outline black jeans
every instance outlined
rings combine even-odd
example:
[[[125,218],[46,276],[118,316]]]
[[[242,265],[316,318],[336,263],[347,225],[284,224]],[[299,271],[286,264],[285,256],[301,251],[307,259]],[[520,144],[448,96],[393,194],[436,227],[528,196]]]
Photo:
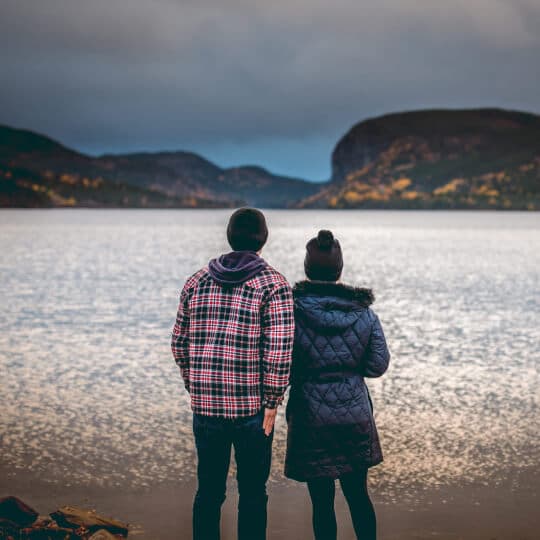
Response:
[[[193,540],[219,540],[221,508],[226,496],[226,484],[230,461],[231,447],[234,447],[237,470],[237,478],[239,495],[238,516],[238,540],[264,540],[266,536],[267,514],[267,499],[266,484],[270,472],[273,432],[267,438],[262,427],[265,409],[253,416],[235,419],[225,419],[193,414],[193,428],[198,458],[198,487],[193,506]]]
[[[359,540],[376,540],[376,516],[367,489],[367,469],[360,471],[346,474],[339,478],[343,491],[349,507],[356,535]],[[313,507],[313,514],[312,518],[315,540],[336,540],[337,532],[336,518],[334,509],[335,483],[334,478],[314,478],[308,481],[308,487]]]

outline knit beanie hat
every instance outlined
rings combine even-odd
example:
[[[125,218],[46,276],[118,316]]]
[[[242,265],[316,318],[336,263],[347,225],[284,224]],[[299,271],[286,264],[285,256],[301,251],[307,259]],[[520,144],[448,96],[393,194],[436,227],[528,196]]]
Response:
[[[320,230],[316,238],[312,238],[306,245],[306,254],[304,262],[304,267],[306,275],[310,280],[333,281],[337,281],[341,274],[343,266],[343,261],[341,248],[338,241],[329,230]]]
[[[262,212],[254,208],[243,207],[237,210],[231,215],[228,225],[227,232],[227,238],[230,245],[234,251],[259,251],[265,244],[268,236],[268,232],[265,218]]]

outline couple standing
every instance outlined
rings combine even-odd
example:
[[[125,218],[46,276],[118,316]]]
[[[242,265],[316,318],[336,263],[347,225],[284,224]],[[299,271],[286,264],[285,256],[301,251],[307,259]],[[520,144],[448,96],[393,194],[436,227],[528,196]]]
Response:
[[[221,507],[225,497],[231,450],[234,446],[239,496],[238,517],[238,540],[262,540],[266,538],[267,500],[266,484],[270,471],[273,430],[276,413],[287,387],[291,386],[286,412],[288,431],[285,476],[307,483],[313,506],[313,527],[316,540],[335,540],[337,527],[334,510],[335,478],[339,479],[350,510],[357,538],[370,539],[376,538],[376,518],[367,490],[367,470],[383,460],[374,420],[371,399],[363,377],[379,377],[388,368],[389,354],[380,322],[369,306],[374,300],[371,290],[352,287],[339,283],[343,262],[340,245],[330,231],[322,231],[307,243],[304,266],[307,279],[291,288],[286,279],[259,256],[268,236],[264,215],[256,209],[242,208],[232,214],[227,229],[227,238],[233,251],[211,261],[187,280],[181,292],[177,317],[172,336],[172,350],[191,400],[193,427],[198,459],[198,487],[193,506],[193,539],[198,540],[219,540]]]

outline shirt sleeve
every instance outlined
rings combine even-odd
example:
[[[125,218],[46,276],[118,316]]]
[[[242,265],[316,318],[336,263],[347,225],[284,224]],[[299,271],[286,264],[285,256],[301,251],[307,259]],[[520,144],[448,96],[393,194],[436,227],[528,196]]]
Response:
[[[284,394],[289,382],[294,338],[294,312],[292,291],[288,283],[279,286],[271,293],[262,310],[261,320],[262,334],[263,388],[263,406],[272,409],[277,407],[282,402]]]
[[[176,363],[179,366],[186,390],[189,392],[189,385],[190,381],[189,374],[189,327],[190,323],[189,308],[189,294],[185,287],[180,293],[180,298],[176,320],[172,333],[171,346],[173,356]]]

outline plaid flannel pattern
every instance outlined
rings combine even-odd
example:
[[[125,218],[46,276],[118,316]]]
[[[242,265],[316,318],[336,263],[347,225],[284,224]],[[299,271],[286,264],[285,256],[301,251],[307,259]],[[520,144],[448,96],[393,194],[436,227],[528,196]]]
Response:
[[[213,280],[205,267],[188,279],[181,292],[177,318],[173,329],[171,345],[174,358],[181,371],[185,386],[190,394],[192,411],[203,415],[230,418],[250,416],[257,413],[262,407],[275,408],[282,402],[289,380],[294,333],[294,308],[291,288],[283,276],[268,265],[259,274],[238,286],[222,287]]]

